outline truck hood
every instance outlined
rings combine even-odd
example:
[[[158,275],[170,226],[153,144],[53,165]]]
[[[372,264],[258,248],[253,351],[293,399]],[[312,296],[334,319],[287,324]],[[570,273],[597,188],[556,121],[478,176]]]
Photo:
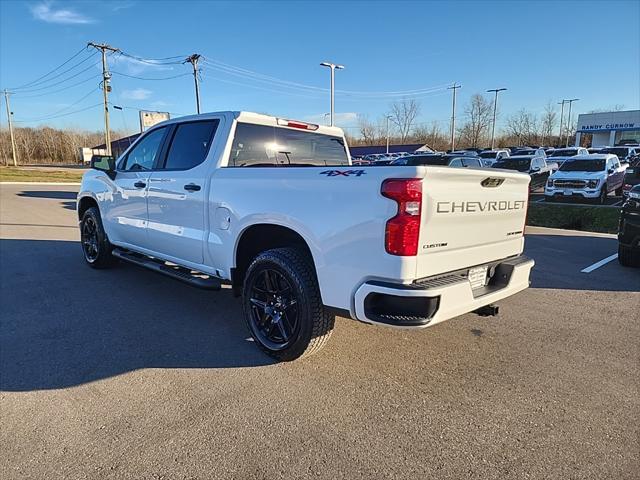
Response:
[[[563,171],[559,170],[552,174],[551,177],[553,179],[582,179],[586,180],[593,179],[600,179],[605,177],[605,172],[601,171],[595,172],[573,171]]]

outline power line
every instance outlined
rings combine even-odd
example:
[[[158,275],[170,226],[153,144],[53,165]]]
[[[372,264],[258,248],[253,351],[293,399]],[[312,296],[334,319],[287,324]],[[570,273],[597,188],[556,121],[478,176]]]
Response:
[[[36,119],[28,120],[16,120],[17,123],[29,123],[63,117],[86,111],[93,108],[103,105],[103,103],[101,102],[96,104],[74,111],[63,114],[51,116],[44,117]]]
[[[100,76],[96,73],[90,77],[73,84],[57,90],[34,95],[30,95],[24,96],[20,93],[16,94],[20,97],[17,98],[24,99],[33,98],[51,95],[57,93],[64,91],[77,86],[88,82],[91,80],[97,80]]]
[[[15,87],[9,90],[13,90],[21,88],[26,87],[35,83],[48,76],[52,73],[56,71],[68,63],[79,55],[84,51],[86,51],[86,47],[84,47],[81,49],[71,57],[60,65],[55,68],[44,75],[30,82],[17,87]]]
[[[18,93],[30,93],[45,90],[50,88],[64,83],[74,78],[98,65],[101,62],[99,61],[90,65],[86,68],[80,71],[75,74],[60,81],[46,86],[33,89],[23,90]]]
[[[80,65],[84,63],[95,56],[96,52],[92,52],[91,54],[79,62],[75,64],[67,69],[45,80],[33,83],[27,91],[34,91],[30,88],[45,84],[71,71]],[[22,88],[17,89],[13,89],[14,93],[17,90],[21,90]],[[47,88],[46,84],[43,88]],[[17,92],[20,93],[22,92]]]
[[[92,88],[89,92],[84,95],[79,99],[59,110],[48,115],[47,114],[47,118],[52,116],[54,117],[63,112],[77,105],[83,101],[96,91],[96,88]],[[39,119],[27,119],[29,118],[21,120],[21,122],[25,122],[36,121]]]
[[[189,75],[191,75],[191,73],[185,73],[177,75],[166,77],[155,78],[147,77],[141,77],[127,74],[120,72],[115,71],[111,71],[111,73],[121,76],[122,76],[135,79],[147,81],[156,81],[169,80],[182,77]]]
[[[203,63],[226,74],[237,76],[246,79],[269,84],[283,88],[289,88],[308,91],[306,92],[321,93],[326,94],[329,90],[325,88],[288,81],[242,68],[226,64],[218,61],[205,58]],[[336,94],[351,96],[376,97],[416,97],[446,89],[450,84],[417,89],[394,91],[365,91],[343,90],[335,90]]]
[[[181,59],[185,58],[186,55],[182,55],[160,58],[155,59],[147,58],[140,57],[126,52],[120,51],[120,55],[130,58],[142,63],[146,63],[152,65],[175,65],[183,63]]]

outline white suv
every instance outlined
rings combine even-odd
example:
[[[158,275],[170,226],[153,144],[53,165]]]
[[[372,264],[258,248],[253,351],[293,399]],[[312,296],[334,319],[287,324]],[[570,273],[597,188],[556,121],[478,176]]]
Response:
[[[588,154],[575,156],[567,159],[554,174],[549,177],[545,190],[545,200],[549,201],[558,198],[568,198],[591,199],[597,200],[600,204],[604,204],[610,191],[615,191],[617,195],[621,195],[626,166],[622,166],[617,156],[609,154]]]

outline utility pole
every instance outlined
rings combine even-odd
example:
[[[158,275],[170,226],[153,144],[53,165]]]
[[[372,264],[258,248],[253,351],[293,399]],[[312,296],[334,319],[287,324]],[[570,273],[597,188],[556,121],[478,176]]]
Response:
[[[496,120],[497,104],[498,94],[499,92],[507,90],[506,88],[500,88],[498,89],[491,89],[486,91],[489,92],[495,92],[495,96],[493,114],[492,134],[491,139],[491,150],[495,149],[494,148],[495,128]]]
[[[12,150],[13,163],[14,167],[17,166],[17,153],[14,135],[12,119],[13,112],[11,111],[8,91],[5,88],[4,93],[5,98],[7,113],[8,125],[9,127]]]
[[[452,109],[451,130],[451,151],[455,150],[455,120],[456,98],[456,90],[462,86],[455,83],[447,89],[451,89],[453,94],[452,97]]]
[[[560,147],[561,146],[562,134],[563,121],[564,109],[564,104],[567,102],[563,99],[562,102],[558,102],[558,104],[561,104],[561,115],[559,131],[558,140],[557,146]]]
[[[389,129],[389,121],[392,117],[391,115],[387,115],[385,116],[386,120],[386,154],[389,154],[390,130]]]
[[[334,126],[334,96],[335,88],[334,90],[335,82],[335,69],[344,69],[344,66],[328,62],[323,62],[319,65],[325,66],[330,68],[330,126]]]
[[[112,156],[110,131],[109,120],[108,94],[111,90],[110,79],[112,74],[108,71],[107,64],[106,55],[108,51],[115,53],[119,51],[119,49],[110,46],[106,44],[97,44],[90,41],[87,45],[101,51],[102,59],[102,73],[103,77],[102,86],[103,92],[104,112],[105,134],[106,156]]]
[[[200,114],[201,110],[200,109],[200,94],[199,89],[198,66],[198,62],[202,55],[196,54],[192,54],[191,56],[187,57],[183,63],[192,63],[195,87],[196,102],[197,114]]]
[[[569,135],[570,135],[571,127],[571,114],[572,102],[580,100],[577,98],[573,98],[575,99],[564,100],[569,103],[568,119],[567,124],[567,129],[566,142],[565,147],[568,147]]]

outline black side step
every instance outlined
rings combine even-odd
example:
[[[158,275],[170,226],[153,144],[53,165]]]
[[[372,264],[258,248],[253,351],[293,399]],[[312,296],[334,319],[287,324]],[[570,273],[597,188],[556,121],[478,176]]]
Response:
[[[177,265],[142,255],[134,252],[122,250],[117,248],[113,250],[112,254],[118,258],[168,276],[198,288],[212,290],[221,290],[221,279],[199,272],[193,271],[188,268]]]

